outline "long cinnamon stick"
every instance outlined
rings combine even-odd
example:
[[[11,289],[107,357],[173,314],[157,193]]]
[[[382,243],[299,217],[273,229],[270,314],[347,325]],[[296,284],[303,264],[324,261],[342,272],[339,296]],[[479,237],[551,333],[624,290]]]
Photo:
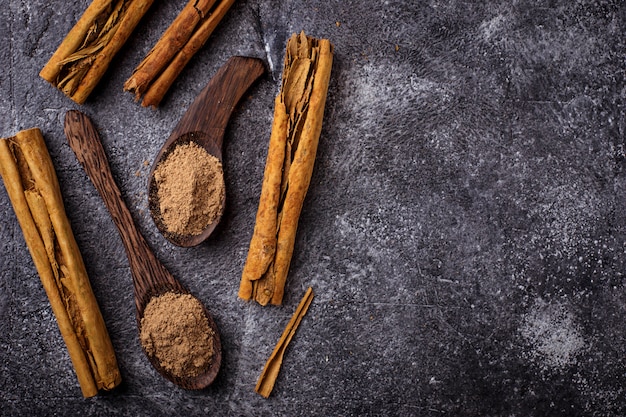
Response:
[[[157,107],[172,84],[186,65],[195,54],[206,42],[235,0],[221,0],[216,4],[216,0],[190,0],[170,26],[124,84],[124,90],[135,94],[135,99],[139,100],[143,95],[142,107]]]
[[[267,399],[272,391],[279,373],[283,361],[283,357],[287,347],[295,334],[298,327],[302,319],[306,313],[311,303],[314,296],[313,290],[309,287],[281,336],[268,360],[265,365],[263,370],[256,384],[255,391]]]
[[[0,139],[0,172],[32,258],[48,297],[62,336],[65,342],[79,382],[83,395],[89,397],[96,395],[99,389],[110,390],[122,381],[111,342],[87,275],[83,261],[66,215],[55,171],[40,131],[36,128],[19,132],[13,137]]]
[[[321,131],[326,97],[329,85],[333,56],[333,47],[329,40],[309,37],[302,33],[298,35],[294,34],[287,42],[281,90],[276,100],[274,118],[259,205],[254,230],[242,276],[238,296],[245,300],[255,299],[260,304],[281,304],[294,246],[299,217],[310,182]]]
[[[275,100],[274,123],[271,134],[261,193],[262,197],[259,204],[253,235],[243,273],[244,279],[242,279],[239,291],[239,297],[246,300],[251,299],[253,290],[253,280],[258,279],[267,271],[274,258],[276,249],[277,217],[280,194],[280,186],[282,178],[281,168],[285,157],[285,141],[287,134],[287,127],[288,117],[279,94]]]
[[[140,20],[155,0],[94,0],[67,35],[40,73],[40,76],[59,89],[76,103],[83,104],[103,76],[113,58],[124,44]]]

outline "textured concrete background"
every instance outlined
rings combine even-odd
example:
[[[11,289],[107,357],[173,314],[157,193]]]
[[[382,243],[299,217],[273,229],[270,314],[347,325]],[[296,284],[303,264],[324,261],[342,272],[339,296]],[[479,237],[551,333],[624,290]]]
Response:
[[[121,242],[101,200],[65,142],[61,124],[66,110],[78,107],[37,76],[41,68],[86,7],[87,1],[8,0],[0,10],[0,135],[35,126],[42,128],[58,173],[68,213],[114,345],[125,382],[117,390],[89,400],[82,399],[68,356],[4,189],[0,186],[0,415],[192,416],[197,415],[309,415],[626,416],[626,296],[625,287],[626,256],[625,59],[626,5],[621,0],[504,1],[239,1],[175,84],[159,110],[143,109],[122,88],[123,83],[183,5],[184,1],[156,2],[82,110],[92,117],[98,127],[116,179],[138,225],[165,266],[208,306],[221,329],[225,358],[216,384],[201,392],[184,391],[167,382],[152,369],[140,349],[135,326],[130,272]],[[333,40],[336,54],[316,168],[302,216],[283,308],[265,308],[237,301],[236,294],[254,222],[286,38],[299,30]],[[265,58],[271,71],[240,105],[228,128],[224,149],[228,207],[221,226],[209,241],[193,250],[173,247],[159,235],[148,214],[146,192],[148,165],[192,100],[221,65],[233,54]],[[289,350],[271,399],[265,400],[253,392],[258,374],[307,286],[318,293]]]

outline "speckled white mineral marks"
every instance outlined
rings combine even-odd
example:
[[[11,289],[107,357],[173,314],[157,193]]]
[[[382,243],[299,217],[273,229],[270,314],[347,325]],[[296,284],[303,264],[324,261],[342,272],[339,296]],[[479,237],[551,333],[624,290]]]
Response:
[[[586,343],[580,332],[574,316],[565,306],[559,303],[549,303],[539,298],[524,318],[520,331],[522,336],[530,346],[529,358],[544,370],[560,370],[570,366],[576,364],[578,355],[586,349]]]
[[[489,20],[485,21],[480,25],[480,29],[482,33],[483,37],[485,41],[490,41],[493,39],[498,39],[500,34],[506,27],[506,19],[504,15],[499,14]]]
[[[271,51],[270,44],[266,42],[265,45],[265,50],[268,63],[270,69],[270,73],[272,73],[273,75],[274,70],[274,66],[273,61],[271,57]]]

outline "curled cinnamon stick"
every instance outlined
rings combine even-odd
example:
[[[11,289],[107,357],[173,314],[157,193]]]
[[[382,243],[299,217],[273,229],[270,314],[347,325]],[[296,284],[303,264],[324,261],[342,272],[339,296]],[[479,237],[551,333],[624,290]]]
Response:
[[[263,181],[262,190],[253,235],[243,273],[244,279],[242,279],[239,292],[239,297],[248,300],[252,297],[253,286],[252,281],[261,278],[268,269],[275,256],[276,248],[277,225],[278,221],[277,217],[282,175],[281,169],[285,156],[285,139],[287,135],[287,127],[288,117],[283,104],[279,95],[275,100],[274,123],[271,134]]]
[[[287,42],[281,90],[275,102],[274,118],[259,205],[254,230],[242,276],[238,296],[245,300],[255,299],[260,304],[281,304],[294,246],[299,217],[312,175],[319,138],[321,133],[325,102],[329,84],[333,57],[333,47],[329,40],[307,37],[303,32],[298,35],[294,34]]]
[[[142,107],[157,107],[168,90],[182,70],[195,54],[206,42],[235,0],[221,0],[216,4],[216,0],[190,0],[170,26],[124,84],[124,90],[135,94],[135,99],[139,100],[143,95]]]
[[[83,396],[88,397],[96,395],[99,389],[110,390],[122,381],[111,342],[87,275],[83,261],[66,215],[55,171],[40,131],[36,128],[19,132],[13,137],[0,139],[0,172],[32,258],[48,297],[77,376]]]
[[[154,0],[94,0],[89,6],[41,71],[40,76],[62,91],[66,95],[78,104],[83,104],[96,86],[106,71],[115,54],[119,51]]]

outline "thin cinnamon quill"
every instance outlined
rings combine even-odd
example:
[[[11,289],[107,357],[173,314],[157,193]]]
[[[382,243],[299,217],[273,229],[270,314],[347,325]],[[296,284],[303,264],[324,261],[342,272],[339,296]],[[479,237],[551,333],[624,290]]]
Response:
[[[294,34],[287,43],[281,89],[275,100],[274,116],[261,193],[254,230],[242,276],[238,296],[245,300],[254,299],[262,305],[270,304],[281,305],[294,246],[299,217],[312,175],[321,129],[333,58],[333,47],[329,40],[307,37],[303,32],[298,35]]]
[[[66,95],[78,104],[83,104],[103,76],[116,53],[120,50],[140,20],[150,7],[154,0],[94,0],[89,6],[41,71],[40,76],[62,91]]]
[[[170,26],[124,84],[124,90],[135,94],[135,99],[139,100],[143,95],[142,107],[157,107],[172,84],[189,61],[206,42],[235,0],[219,0],[216,5],[216,0],[190,0]]]
[[[288,345],[292,339],[302,319],[306,313],[311,303],[314,296],[313,290],[309,287],[281,336],[268,360],[265,365],[263,370],[256,384],[255,391],[267,399],[272,391],[279,373],[282,363],[284,354]]]
[[[83,261],[66,215],[60,190],[55,171],[40,130],[35,128],[19,132],[13,137],[0,139],[0,172],[32,258],[48,297],[62,336],[65,342],[84,397],[91,397],[97,394],[99,389],[110,390],[122,381],[111,342],[87,275]]]

